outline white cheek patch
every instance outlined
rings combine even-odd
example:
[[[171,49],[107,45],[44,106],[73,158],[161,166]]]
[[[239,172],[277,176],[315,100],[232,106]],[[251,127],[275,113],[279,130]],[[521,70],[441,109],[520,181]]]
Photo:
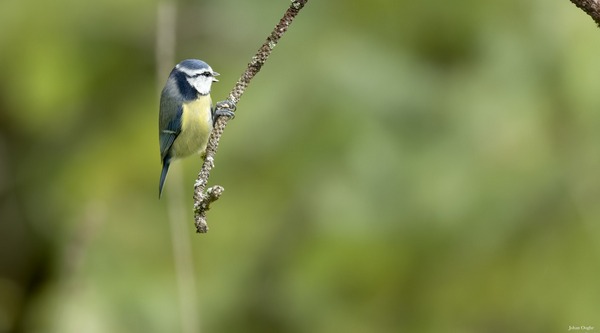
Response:
[[[187,79],[188,82],[195,88],[197,92],[203,95],[210,93],[210,92],[212,81],[211,77],[199,76],[198,77],[188,78]]]

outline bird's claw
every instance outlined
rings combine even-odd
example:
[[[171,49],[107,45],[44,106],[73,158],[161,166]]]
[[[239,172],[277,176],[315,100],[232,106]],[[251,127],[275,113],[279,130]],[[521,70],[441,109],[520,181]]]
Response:
[[[229,119],[234,119],[235,117],[236,104],[233,101],[229,100],[223,100],[225,101],[220,101],[215,104],[215,110],[213,118],[213,124],[216,123],[217,118],[223,116],[231,118]]]
[[[235,112],[236,108],[236,103],[229,99],[225,99],[227,100],[217,102],[216,104],[216,108],[219,109],[226,109]]]

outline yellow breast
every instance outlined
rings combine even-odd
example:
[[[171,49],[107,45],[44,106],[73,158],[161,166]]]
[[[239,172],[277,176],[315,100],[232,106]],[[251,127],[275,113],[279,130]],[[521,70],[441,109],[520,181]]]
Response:
[[[211,102],[210,96],[201,96],[193,102],[183,104],[182,124],[182,128],[181,132],[174,142],[172,149],[173,157],[178,158],[185,157],[197,153],[202,153],[205,151],[209,135],[212,129]]]

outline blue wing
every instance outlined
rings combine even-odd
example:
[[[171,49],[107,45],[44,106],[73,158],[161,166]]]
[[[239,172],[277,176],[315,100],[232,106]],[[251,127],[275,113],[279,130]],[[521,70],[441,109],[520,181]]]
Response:
[[[170,163],[171,155],[171,149],[174,141],[181,132],[182,124],[183,103],[182,99],[175,94],[172,89],[169,89],[168,83],[161,95],[159,118],[159,140],[162,168],[159,184],[159,198],[160,198]]]
[[[173,143],[177,137],[181,133],[182,123],[182,118],[183,108],[181,99],[178,98],[172,95],[168,89],[164,89],[161,95],[159,119],[159,140],[161,156],[161,160],[163,163],[170,158],[170,151]]]

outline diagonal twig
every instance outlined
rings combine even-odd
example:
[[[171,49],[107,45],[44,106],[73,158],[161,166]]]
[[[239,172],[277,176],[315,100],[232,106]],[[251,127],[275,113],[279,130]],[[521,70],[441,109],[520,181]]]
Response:
[[[588,14],[594,20],[599,27],[600,25],[600,0],[569,0],[573,3],[578,7]]]
[[[215,186],[210,188],[205,192],[210,172],[214,165],[214,156],[217,150],[219,141],[225,127],[230,119],[228,116],[222,116],[217,119],[208,141],[204,162],[194,185],[194,217],[196,228],[198,233],[205,233],[209,230],[206,221],[206,212],[210,208],[210,204],[218,199],[221,195],[224,189],[220,186]],[[264,64],[281,37],[285,33],[295,17],[309,0],[293,0],[290,6],[274,29],[249,63],[245,71],[238,80],[228,96],[228,100],[223,102],[217,103],[217,107],[233,110],[253,77],[258,73]]]

